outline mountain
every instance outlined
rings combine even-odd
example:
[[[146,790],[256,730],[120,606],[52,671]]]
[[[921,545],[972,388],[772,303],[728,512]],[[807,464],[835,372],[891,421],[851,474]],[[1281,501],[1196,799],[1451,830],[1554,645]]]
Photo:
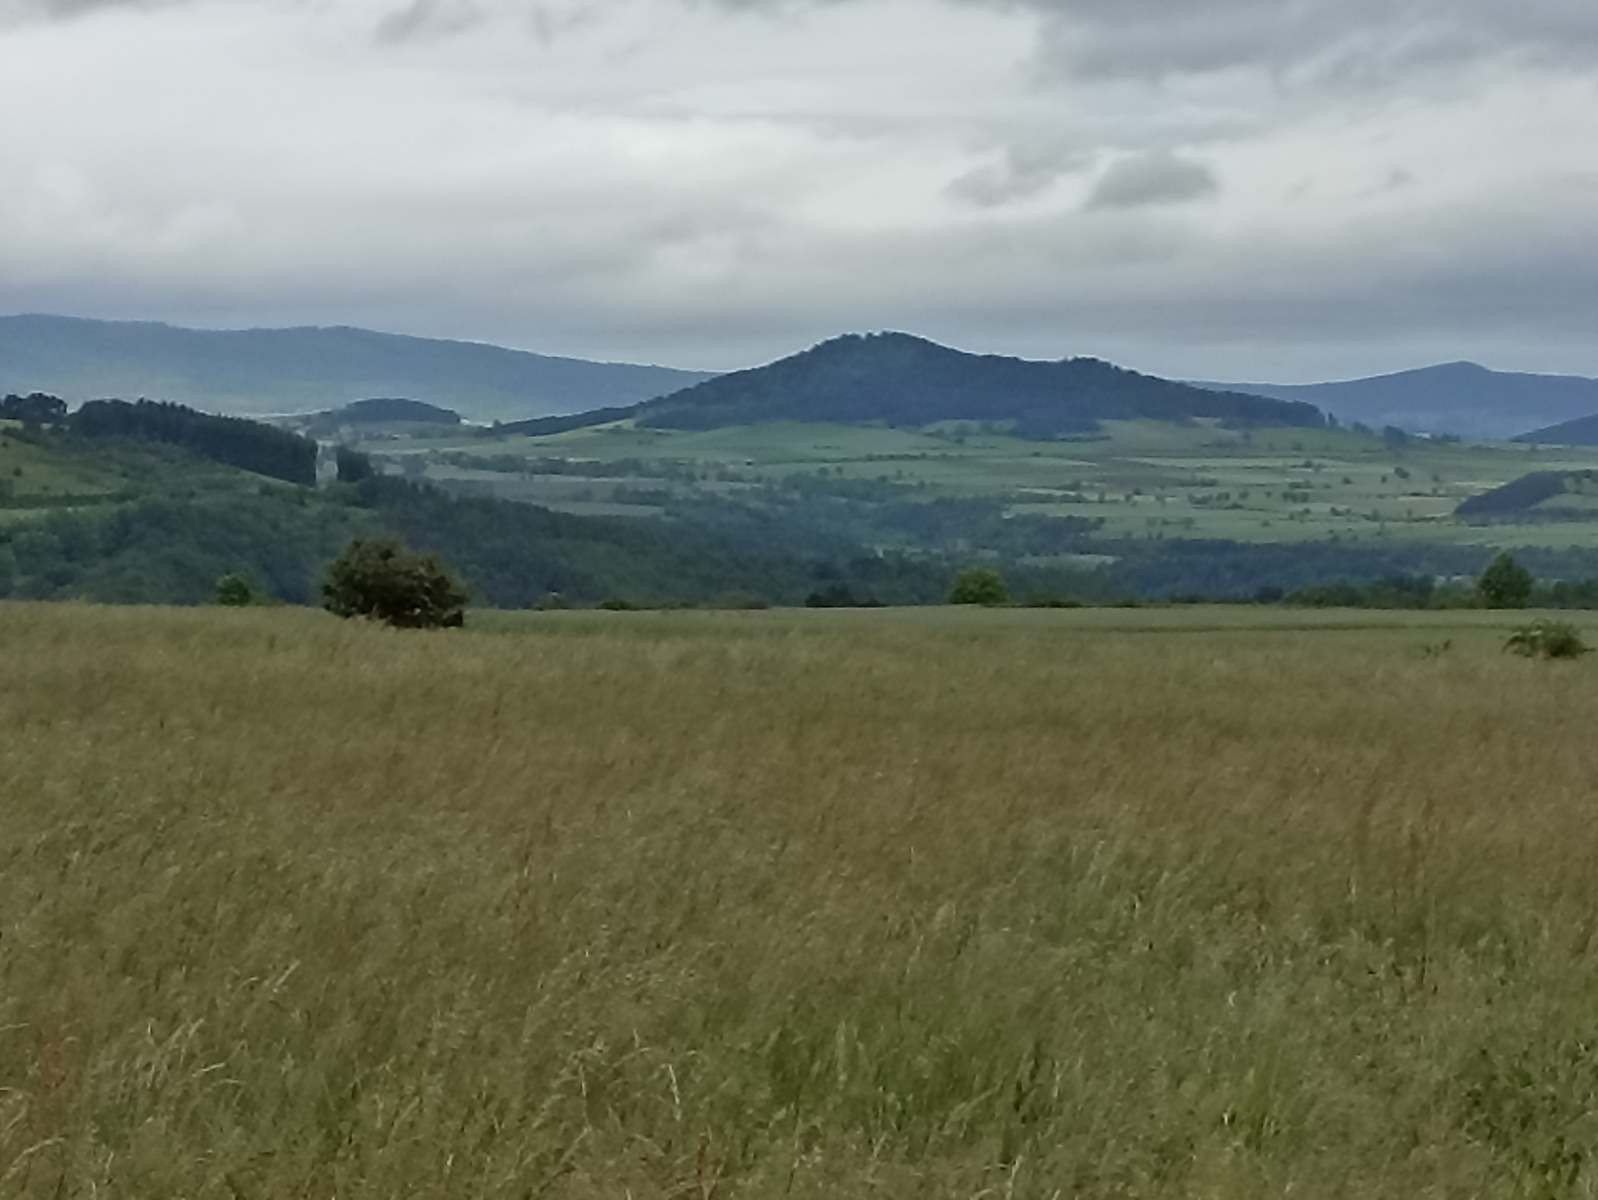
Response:
[[[1535,430],[1512,439],[1517,442],[1559,446],[1598,446],[1598,413]]]
[[[960,352],[905,333],[841,336],[775,363],[718,377],[636,407],[631,413],[594,413],[595,423],[628,415],[648,428],[694,430],[780,421],[858,423],[922,426],[948,421],[1003,422],[1020,436],[1045,437],[1094,431],[1102,419],[1188,420],[1207,417],[1237,424],[1315,426],[1325,423],[1322,414],[1311,405],[1197,388],[1128,371],[1091,358],[1046,362]],[[551,432],[551,422],[527,422],[525,432]]]
[[[0,316],[0,393],[45,391],[75,402],[104,397],[147,398],[181,403],[209,411],[239,414],[309,412],[375,396],[405,396],[450,408],[474,420],[513,419],[637,403],[707,379],[707,373],[552,357],[476,343],[418,338],[345,327],[203,331],[145,322],[111,322],[54,316]]]
[[[1348,381],[1300,385],[1200,382],[1199,386],[1314,404],[1344,422],[1360,422],[1376,427],[1391,425],[1415,432],[1504,440],[1540,425],[1549,425],[1598,412],[1598,380],[1582,377],[1500,372],[1467,361]]]

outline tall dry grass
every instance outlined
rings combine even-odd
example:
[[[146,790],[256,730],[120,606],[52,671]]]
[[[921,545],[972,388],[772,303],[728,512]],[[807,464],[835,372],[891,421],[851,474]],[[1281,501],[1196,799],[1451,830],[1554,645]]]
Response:
[[[1594,669],[1503,657],[1492,634],[1461,630],[1450,654],[1423,657],[1428,631],[1248,632],[1091,632],[1077,615],[554,617],[499,634],[397,635],[300,612],[179,612],[0,606],[0,1196],[81,1197],[1557,1196],[1590,1194],[1598,1177],[1598,754]]]

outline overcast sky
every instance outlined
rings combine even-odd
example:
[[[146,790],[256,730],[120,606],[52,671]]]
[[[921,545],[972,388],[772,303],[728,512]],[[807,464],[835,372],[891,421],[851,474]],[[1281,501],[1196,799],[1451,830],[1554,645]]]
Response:
[[[163,320],[198,325],[354,324],[584,356],[724,369],[770,359],[844,330],[899,328],[968,348],[1046,357],[1091,353],[1164,374],[1257,381],[1343,377],[1462,357],[1506,368],[1598,374],[1598,3],[1593,0],[654,0],[0,0],[0,309]]]

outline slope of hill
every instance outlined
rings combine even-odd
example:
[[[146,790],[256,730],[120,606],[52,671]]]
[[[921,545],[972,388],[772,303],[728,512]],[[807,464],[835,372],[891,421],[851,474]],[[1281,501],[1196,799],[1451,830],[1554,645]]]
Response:
[[[1151,419],[1173,421],[1210,418],[1237,424],[1318,427],[1325,421],[1313,405],[1203,389],[1143,375],[1090,358],[1048,362],[963,353],[904,333],[841,336],[767,366],[723,375],[639,406],[634,415],[641,426],[660,429],[702,430],[777,421],[871,423],[920,427],[948,421],[1000,422],[1024,437],[1047,437],[1095,430],[1101,420]]]
[[[1456,515],[1469,519],[1498,519],[1536,514],[1546,520],[1591,521],[1598,512],[1598,470],[1554,471],[1532,472],[1462,502],[1456,509]]]
[[[1532,431],[1512,439],[1517,442],[1546,445],[1579,446],[1598,446],[1598,413]]]
[[[1361,422],[1375,427],[1391,425],[1415,432],[1505,440],[1539,425],[1549,425],[1598,412],[1598,379],[1495,371],[1474,363],[1458,362],[1362,379],[1303,385],[1204,382],[1196,385],[1313,404],[1345,422]]]
[[[706,373],[551,357],[476,343],[417,338],[350,328],[314,328],[201,331],[154,323],[110,322],[53,316],[0,316],[0,392],[48,391],[75,402],[109,396],[169,400],[215,412],[257,414],[320,410],[371,396],[407,396],[453,409],[476,420],[513,419],[641,402],[707,379]]]
[[[267,440],[302,440],[246,421],[200,418],[227,428],[169,429],[181,416],[161,406],[91,409],[108,437],[90,436],[67,426],[29,428],[0,420],[0,598],[149,603],[209,602],[220,574],[243,572],[279,601],[315,603],[324,566],[352,537],[391,534],[442,557],[462,576],[476,604],[513,608],[534,606],[552,592],[582,604],[620,596],[636,601],[701,603],[736,593],[793,604],[800,603],[822,577],[885,600],[922,602],[941,598],[951,569],[949,562],[877,555],[842,537],[810,537],[801,546],[758,521],[740,529],[695,527],[686,523],[575,515],[487,497],[461,497],[392,477],[318,488],[284,482],[206,456],[208,440],[250,424]]]

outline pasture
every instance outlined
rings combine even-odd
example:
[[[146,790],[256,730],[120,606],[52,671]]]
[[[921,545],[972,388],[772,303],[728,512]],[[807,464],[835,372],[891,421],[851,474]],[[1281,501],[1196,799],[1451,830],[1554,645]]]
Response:
[[[0,1195],[35,1197],[951,1197],[1580,1196],[1598,1191],[1598,822],[1593,819],[1598,662],[1540,664],[1500,653],[1510,616],[1489,613],[1357,614],[1243,610],[479,614],[465,633],[404,636],[302,610],[178,611],[0,604]]]
[[[1578,448],[1411,440],[1397,447],[1376,436],[1344,430],[1266,429],[1234,431],[1210,423],[1105,422],[1105,435],[1057,442],[1026,441],[971,423],[924,429],[778,424],[689,432],[640,429],[624,423],[535,438],[469,436],[368,442],[365,448],[443,484],[574,511],[653,515],[663,493],[678,498],[737,495],[740,490],[803,479],[809,488],[873,482],[906,498],[1002,498],[1010,513],[1102,519],[1104,537],[1217,538],[1246,542],[1418,541],[1488,546],[1598,547],[1598,521],[1464,523],[1451,515],[1461,501],[1534,470],[1584,470],[1598,467],[1598,452]],[[545,463],[565,459],[561,474],[548,474]]]

